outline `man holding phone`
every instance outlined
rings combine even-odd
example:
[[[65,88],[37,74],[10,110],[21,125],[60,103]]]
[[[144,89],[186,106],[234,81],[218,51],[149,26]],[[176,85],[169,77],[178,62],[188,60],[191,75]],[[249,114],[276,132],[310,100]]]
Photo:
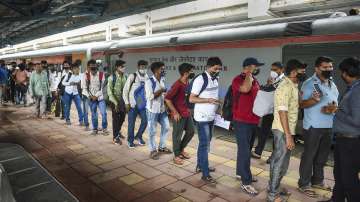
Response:
[[[332,189],[324,184],[324,173],[323,169],[326,163],[330,151],[334,112],[336,112],[339,93],[337,87],[333,81],[332,81],[333,63],[332,59],[321,55],[315,62],[315,74],[303,83],[301,90],[301,95],[300,106],[304,111],[303,127],[304,129],[304,150],[302,156],[299,170],[300,178],[298,182],[299,190],[307,195],[311,197],[316,197],[316,193],[310,187],[327,190]]]

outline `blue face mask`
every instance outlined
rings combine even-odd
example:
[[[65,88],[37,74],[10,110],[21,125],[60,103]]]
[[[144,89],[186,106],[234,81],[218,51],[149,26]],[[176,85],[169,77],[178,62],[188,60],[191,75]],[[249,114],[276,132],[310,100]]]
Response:
[[[162,70],[160,74],[161,77],[165,77],[166,75],[166,74],[165,70]]]

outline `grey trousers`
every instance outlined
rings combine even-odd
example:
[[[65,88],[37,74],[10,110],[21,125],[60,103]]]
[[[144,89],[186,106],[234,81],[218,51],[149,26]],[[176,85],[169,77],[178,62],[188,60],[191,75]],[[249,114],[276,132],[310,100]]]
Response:
[[[39,96],[35,98],[35,107],[34,112],[35,116],[39,117],[40,116],[44,115],[46,109],[47,103],[47,97],[49,96]]]
[[[272,155],[270,166],[270,178],[268,190],[268,195],[267,200],[269,201],[273,201],[276,199],[280,192],[280,183],[283,177],[284,176],[285,176],[288,169],[291,153],[291,151],[287,149],[286,144],[286,138],[284,133],[278,130],[272,130],[274,137],[274,149]]]
[[[324,171],[323,169],[328,159],[328,156],[330,152],[331,142],[331,135],[332,131],[331,129],[315,128],[311,128],[304,131],[304,150],[301,159],[299,170],[300,178],[298,182],[299,187],[305,187],[310,186],[310,183],[314,185],[318,185],[323,183],[324,177]]]

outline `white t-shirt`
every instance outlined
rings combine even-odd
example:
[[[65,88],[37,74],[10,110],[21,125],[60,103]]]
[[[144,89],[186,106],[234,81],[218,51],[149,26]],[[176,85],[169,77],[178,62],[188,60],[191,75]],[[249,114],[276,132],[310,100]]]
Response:
[[[205,90],[199,95],[200,92],[204,82],[203,78],[201,75],[199,76],[194,80],[191,93],[196,95],[200,98],[209,98],[218,99],[219,89],[218,83],[217,79],[213,80],[212,81],[211,77],[207,71],[206,73],[208,77],[208,84]],[[213,121],[215,118],[216,112],[218,108],[218,105],[207,103],[196,103],[194,107],[194,119],[197,121],[202,122],[206,122]]]

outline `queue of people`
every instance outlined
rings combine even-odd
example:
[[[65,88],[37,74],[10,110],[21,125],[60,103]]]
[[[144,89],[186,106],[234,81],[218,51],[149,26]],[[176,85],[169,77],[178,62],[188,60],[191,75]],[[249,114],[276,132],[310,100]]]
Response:
[[[360,161],[356,156],[360,148],[360,76],[360,60],[356,58],[346,58],[338,65],[342,78],[348,86],[346,93],[340,98],[338,89],[332,78],[334,70],[333,61],[330,57],[321,56],[316,59],[314,66],[315,73],[309,78],[306,77],[307,65],[296,59],[290,60],[284,65],[277,61],[271,65],[271,72],[267,84],[262,87],[256,77],[264,64],[255,58],[246,58],[237,76],[233,80],[225,102],[231,103],[232,121],[237,144],[236,175],[241,182],[241,189],[246,193],[253,196],[258,194],[258,190],[252,185],[258,181],[251,173],[251,157],[260,159],[267,139],[273,134],[273,152],[269,158],[270,172],[267,201],[285,201],[283,197],[292,194],[287,190],[279,185],[287,171],[290,161],[291,152],[296,147],[294,137],[298,123],[299,111],[303,109],[304,150],[301,157],[299,172],[298,190],[310,197],[318,197],[314,189],[333,190],[333,196],[329,201],[342,202],[360,202],[360,181],[358,175],[360,168]],[[33,72],[28,76],[25,65],[20,64],[17,73],[8,73],[4,62],[0,60],[0,99],[2,103],[8,83],[6,78],[13,74],[15,79],[16,104],[25,103],[25,95],[28,91],[35,103],[34,116],[47,119],[50,111],[55,111],[55,116],[61,115],[67,125],[71,125],[70,110],[73,100],[77,109],[79,125],[88,131],[92,130],[91,135],[108,135],[107,104],[111,105],[113,144],[122,145],[126,137],[120,132],[127,113],[128,117],[128,126],[126,143],[129,148],[146,145],[143,135],[147,127],[150,159],[158,160],[161,154],[174,154],[174,164],[183,165],[185,160],[192,158],[185,150],[197,130],[199,142],[198,144],[196,172],[202,172],[202,179],[207,183],[217,183],[210,173],[216,170],[209,165],[210,142],[213,136],[214,121],[217,114],[221,114],[222,103],[219,97],[219,79],[222,68],[222,60],[216,56],[207,59],[206,70],[202,73],[195,76],[193,64],[184,63],[178,66],[179,79],[172,84],[171,88],[167,89],[164,80],[166,76],[165,64],[161,62],[150,63],[151,76],[147,74],[148,64],[145,60],[138,61],[136,73],[126,74],[126,61],[116,60],[113,74],[107,75],[99,70],[95,60],[88,61],[86,71],[80,74],[80,63],[63,62],[60,74],[53,68],[48,68],[46,61],[36,64]],[[272,111],[260,117],[254,111],[255,103],[260,91],[265,89],[273,94],[273,105]],[[333,189],[324,181],[324,167],[327,161],[333,140],[335,141],[334,164],[335,187]],[[170,129],[170,119],[173,127],[171,150],[166,144]],[[160,124],[160,142],[156,143],[156,127]],[[139,114],[141,121],[135,136],[135,121]],[[98,110],[102,116],[101,129],[98,125]],[[259,134],[257,146],[252,151],[257,133]],[[88,118],[89,110],[91,114],[91,130]],[[260,134],[258,130],[260,124]]]

